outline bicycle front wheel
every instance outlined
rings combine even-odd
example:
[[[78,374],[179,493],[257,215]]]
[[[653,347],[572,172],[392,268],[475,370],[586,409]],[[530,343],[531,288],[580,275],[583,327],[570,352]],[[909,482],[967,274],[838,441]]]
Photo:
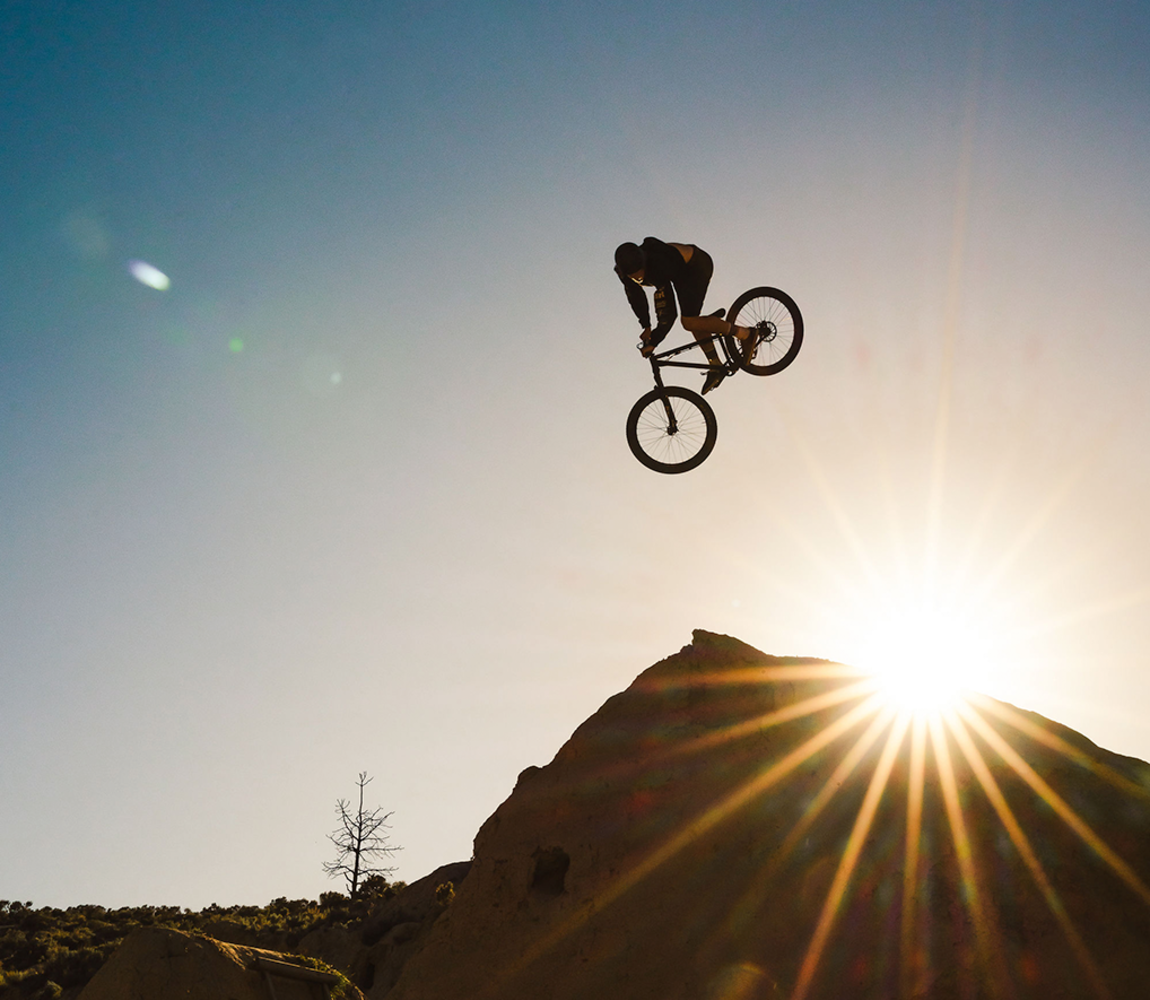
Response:
[[[733,336],[725,337],[728,349],[745,371],[757,375],[770,375],[781,371],[793,362],[801,347],[803,338],[803,319],[795,302],[781,290],[769,287],[757,287],[746,292],[738,298],[727,313],[727,320],[735,325],[752,328],[754,335],[742,342]]]
[[[682,387],[670,386],[663,389],[656,388],[642,396],[631,409],[626,426],[627,441],[635,457],[648,468],[658,472],[672,474],[685,472],[697,467],[710,455],[717,439],[717,422],[712,408],[698,393]]]

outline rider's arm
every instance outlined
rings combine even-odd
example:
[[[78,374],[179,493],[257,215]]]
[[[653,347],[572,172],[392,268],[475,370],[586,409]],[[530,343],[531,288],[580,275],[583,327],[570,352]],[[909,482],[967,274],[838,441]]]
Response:
[[[675,302],[675,296],[672,287],[669,283],[657,288],[654,297],[656,316],[658,320],[658,325],[652,332],[652,338],[657,342],[667,334],[673,325],[678,315]]]
[[[627,297],[633,311],[643,328],[647,329],[650,325],[649,305],[645,294],[639,285],[626,276],[621,274],[616,270],[615,272],[623,285]]]

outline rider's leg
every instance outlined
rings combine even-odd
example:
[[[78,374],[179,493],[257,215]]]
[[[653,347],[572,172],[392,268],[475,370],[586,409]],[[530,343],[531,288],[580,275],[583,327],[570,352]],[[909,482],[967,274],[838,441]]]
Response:
[[[715,316],[703,316],[689,317],[683,316],[682,325],[687,329],[696,334],[697,340],[700,330],[706,335],[720,334],[725,335],[734,335],[740,340],[746,339],[752,332],[750,328],[735,325]]]
[[[681,320],[682,326],[694,335],[711,365],[717,365],[721,363],[715,348],[713,337],[717,335],[724,335],[728,333],[731,325],[723,320],[716,316],[683,316]]]
[[[707,252],[697,247],[690,256],[684,277],[675,285],[682,316],[681,321],[684,328],[693,334],[707,358],[709,366],[703,389],[704,394],[712,390],[720,384],[725,374],[725,370],[715,348],[714,337],[733,333],[743,339],[748,333],[722,319],[723,309],[710,316],[700,315],[713,271],[713,262]]]
[[[711,365],[718,365],[720,362],[712,339],[714,335],[734,335],[740,340],[745,340],[752,332],[749,328],[736,326],[716,316],[684,316],[681,320],[683,327],[695,336]]]
[[[726,375],[726,370],[719,358],[715,348],[713,336],[726,334],[732,326],[716,315],[710,316],[684,316],[681,321],[684,328],[692,332],[707,358],[709,366],[702,391],[704,395],[717,388]]]
[[[690,255],[685,272],[675,286],[680,308],[682,326],[694,335],[712,367],[721,365],[713,341],[714,335],[726,335],[730,326],[720,318],[720,314],[708,316],[700,315],[713,272],[713,261],[705,250],[695,247]]]

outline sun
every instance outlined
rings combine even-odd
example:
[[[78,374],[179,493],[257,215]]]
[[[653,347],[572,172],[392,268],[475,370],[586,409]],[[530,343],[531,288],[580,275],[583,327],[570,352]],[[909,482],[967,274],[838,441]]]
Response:
[[[995,638],[992,626],[968,606],[934,597],[913,594],[882,600],[876,613],[859,626],[849,662],[875,677],[885,701],[912,714],[931,714],[954,706],[966,691],[980,687],[993,672]]]

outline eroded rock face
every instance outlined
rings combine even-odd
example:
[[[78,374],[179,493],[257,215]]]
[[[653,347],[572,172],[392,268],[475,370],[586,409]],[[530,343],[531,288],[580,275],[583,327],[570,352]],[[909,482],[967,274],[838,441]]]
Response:
[[[352,928],[322,927],[308,934],[299,942],[298,949],[303,954],[320,959],[341,970],[371,998],[386,996],[399,977],[405,964],[425,943],[432,926],[447,906],[448,890],[440,891],[440,887],[450,885],[452,890],[463,882],[471,866],[471,862],[459,862],[439,867],[429,875],[406,886],[399,894],[377,907],[366,921]]]
[[[267,984],[270,979],[276,1000],[314,1000],[318,996],[327,996],[323,975],[295,966],[291,955],[225,943],[160,927],[136,928],[80,993],[80,1000],[220,1000],[265,1000],[272,995]]]
[[[773,658],[733,639],[696,631],[692,645],[648,670],[580,727],[548,766],[524,770],[514,791],[478,832],[472,870],[392,989],[371,994],[391,1000],[727,1000],[930,997],[1139,998],[1150,996],[1150,766],[1102,750],[1066,728],[988,699],[948,722],[903,724],[867,699],[854,680],[824,661]]]

